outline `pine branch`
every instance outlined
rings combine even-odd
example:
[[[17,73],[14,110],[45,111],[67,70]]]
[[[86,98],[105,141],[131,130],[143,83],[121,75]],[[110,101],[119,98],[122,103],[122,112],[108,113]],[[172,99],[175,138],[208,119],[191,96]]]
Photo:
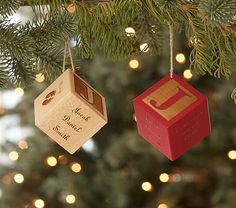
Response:
[[[236,4],[235,0],[223,0],[225,1],[219,0],[201,0],[198,7],[199,10],[202,14],[209,22],[211,24],[214,26],[216,26],[220,24],[227,26],[235,25],[236,23],[236,19],[234,18],[236,15]]]
[[[20,1],[22,0],[0,0],[0,13],[3,18],[7,18],[5,17],[12,15],[20,6],[22,2]]]
[[[0,49],[1,53],[6,55],[6,57],[9,55],[19,60],[25,61],[26,62],[32,58],[32,54],[34,50],[34,45],[33,47],[34,42],[32,38],[33,37],[30,37],[27,30],[22,30],[19,25],[11,24],[7,24],[6,22],[0,21]]]

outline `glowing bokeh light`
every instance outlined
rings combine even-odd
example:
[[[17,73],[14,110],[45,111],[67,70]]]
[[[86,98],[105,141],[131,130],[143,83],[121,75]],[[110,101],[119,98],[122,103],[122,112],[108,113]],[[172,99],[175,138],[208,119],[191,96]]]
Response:
[[[191,70],[188,69],[184,71],[183,75],[185,79],[191,79],[193,77],[193,73],[192,75]]]
[[[130,59],[129,66],[131,69],[137,69],[139,66],[139,61],[135,59],[132,59],[131,61]]]
[[[158,208],[168,208],[167,204],[161,203],[163,204],[159,204]]]
[[[164,173],[160,174],[159,178],[161,182],[165,183],[169,181],[169,175],[167,173]]]
[[[24,94],[24,90],[21,88],[19,87],[15,89],[15,95],[19,96],[17,97],[22,97]]]
[[[82,169],[80,164],[78,163],[72,163],[70,167],[73,172],[78,173],[82,170],[80,169]]]
[[[13,161],[14,161],[18,160],[19,156],[18,152],[14,151],[11,151],[9,154],[9,159]]]
[[[228,153],[228,155],[229,159],[234,160],[236,159],[236,151],[234,150],[230,150]]]
[[[14,180],[15,182],[20,184],[21,183],[25,182],[24,181],[24,176],[22,174],[18,173],[16,175],[15,173]]]
[[[56,166],[57,164],[57,159],[55,157],[51,156],[49,156],[46,161],[47,161],[47,164],[52,167]]]
[[[147,192],[153,191],[152,190],[152,184],[149,182],[143,182],[142,185],[142,189]]]
[[[134,28],[130,27],[127,27],[125,30],[126,34],[128,37],[133,36],[135,35],[135,31]]]
[[[21,149],[28,149],[28,142],[25,140],[20,140],[18,143],[18,147]]]
[[[176,56],[176,61],[181,64],[184,64],[186,61],[185,55],[182,53],[178,53]]]
[[[34,202],[34,206],[37,208],[43,208],[45,206],[45,202],[41,199],[36,199]]]
[[[40,83],[44,81],[45,79],[45,77],[43,73],[40,73],[36,74],[35,80]]]
[[[66,196],[66,202],[69,204],[74,204],[76,201],[76,197],[72,194],[70,194]]]

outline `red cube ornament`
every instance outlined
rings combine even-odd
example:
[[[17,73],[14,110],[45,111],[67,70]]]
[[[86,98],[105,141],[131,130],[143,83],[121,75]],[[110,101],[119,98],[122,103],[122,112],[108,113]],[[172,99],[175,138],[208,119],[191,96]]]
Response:
[[[171,160],[175,160],[189,149],[200,140],[209,135],[211,131],[207,98],[175,74],[171,80],[170,75],[168,75],[134,99],[134,106],[138,129],[139,134]]]

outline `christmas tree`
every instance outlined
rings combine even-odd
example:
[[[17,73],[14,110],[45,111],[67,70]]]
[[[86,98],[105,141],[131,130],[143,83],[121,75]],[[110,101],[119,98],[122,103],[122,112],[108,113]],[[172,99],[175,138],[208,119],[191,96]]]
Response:
[[[130,0],[118,1],[42,1],[8,1],[0,0],[0,49],[1,53],[0,64],[0,87],[16,88],[17,93],[25,93],[21,100],[15,108],[6,109],[3,105],[7,91],[3,90],[0,96],[0,119],[1,125],[7,117],[16,115],[19,120],[18,125],[25,130],[20,139],[13,141],[7,138],[19,137],[12,128],[18,124],[15,116],[8,129],[0,128],[0,139],[7,139],[2,145],[2,158],[9,156],[10,162],[1,162],[0,207],[4,208],[21,207],[27,208],[34,207],[38,208],[75,207],[89,208],[93,207],[134,208],[181,208],[236,207],[235,196],[234,159],[236,159],[235,140],[235,106],[230,97],[235,98],[235,91],[231,94],[236,78],[233,73],[235,58],[235,12],[236,4],[235,0],[219,1],[207,0],[185,1]],[[174,28],[174,37],[175,73],[181,75],[195,87],[208,97],[212,124],[212,134],[173,163],[138,135],[132,102],[134,98],[169,72],[169,24]],[[34,126],[33,100],[57,77],[62,73],[64,43],[75,39],[72,50],[77,72],[106,97],[109,123],[72,156]],[[16,9],[31,5],[33,13],[32,21],[21,24],[9,23],[8,18]],[[230,80],[218,79],[208,75],[230,78]],[[5,132],[14,132],[10,136]],[[67,67],[71,61],[66,60]],[[190,61],[185,57],[190,56]]]

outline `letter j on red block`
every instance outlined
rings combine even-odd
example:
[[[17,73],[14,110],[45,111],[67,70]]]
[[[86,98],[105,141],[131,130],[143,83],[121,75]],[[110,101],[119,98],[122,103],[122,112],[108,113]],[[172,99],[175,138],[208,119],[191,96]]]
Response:
[[[140,135],[170,159],[175,160],[199,141],[210,134],[210,123],[207,98],[175,74],[172,80],[168,75],[134,99],[134,106],[138,130]]]

